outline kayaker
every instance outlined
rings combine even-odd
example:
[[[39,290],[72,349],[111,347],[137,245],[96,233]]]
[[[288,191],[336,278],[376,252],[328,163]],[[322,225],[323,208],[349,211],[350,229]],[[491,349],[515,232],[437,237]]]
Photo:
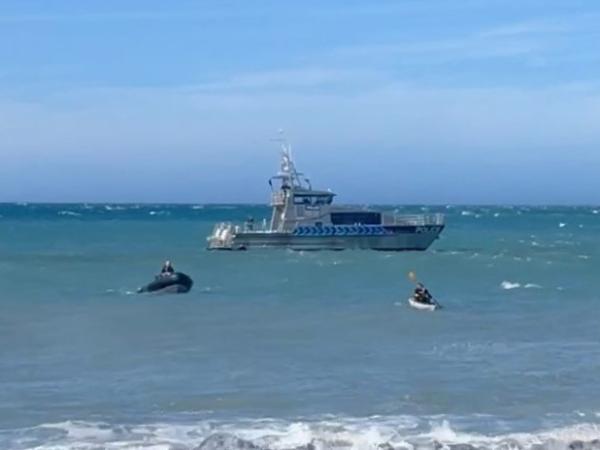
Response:
[[[422,283],[418,282],[414,291],[414,296],[415,300],[424,303],[430,304],[432,299],[432,296]]]

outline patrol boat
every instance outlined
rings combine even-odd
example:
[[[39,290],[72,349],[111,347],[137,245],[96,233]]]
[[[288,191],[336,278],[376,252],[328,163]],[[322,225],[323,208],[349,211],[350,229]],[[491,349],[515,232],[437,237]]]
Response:
[[[444,215],[438,214],[403,215],[378,211],[370,209],[358,209],[333,205],[334,193],[329,190],[313,190],[310,180],[296,170],[292,157],[290,144],[282,143],[280,171],[268,181],[272,191],[271,201],[272,211],[270,222],[265,219],[258,227],[251,218],[241,225],[225,222],[216,224],[211,235],[207,238],[209,250],[243,250],[260,247],[271,248],[289,248],[295,250],[323,250],[368,249],[390,251],[426,250],[440,234],[444,227]]]

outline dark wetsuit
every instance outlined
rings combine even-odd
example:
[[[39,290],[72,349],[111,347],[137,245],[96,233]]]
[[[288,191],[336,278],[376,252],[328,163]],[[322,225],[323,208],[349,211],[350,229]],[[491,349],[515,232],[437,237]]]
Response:
[[[171,275],[175,272],[173,267],[171,266],[173,265],[164,265],[161,270],[161,275],[164,276]]]
[[[432,303],[432,297],[428,290],[424,287],[423,286],[419,286],[415,289],[414,293],[414,297],[416,301],[423,303],[428,303],[426,304]]]

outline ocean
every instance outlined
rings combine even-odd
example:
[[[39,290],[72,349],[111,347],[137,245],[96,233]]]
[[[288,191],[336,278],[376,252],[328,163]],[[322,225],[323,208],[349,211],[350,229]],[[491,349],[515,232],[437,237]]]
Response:
[[[427,252],[297,252],[286,250],[255,250],[244,252],[208,252],[205,238],[217,221],[269,218],[269,209],[263,206],[229,205],[1,204],[0,215],[0,449],[299,449],[516,450],[600,449],[600,207],[453,206],[384,208],[406,212],[445,212],[447,228]],[[137,295],[136,288],[150,281],[167,258],[196,281],[193,290],[185,295]],[[445,308],[433,313],[414,310],[406,302],[413,286],[406,274],[413,270]]]

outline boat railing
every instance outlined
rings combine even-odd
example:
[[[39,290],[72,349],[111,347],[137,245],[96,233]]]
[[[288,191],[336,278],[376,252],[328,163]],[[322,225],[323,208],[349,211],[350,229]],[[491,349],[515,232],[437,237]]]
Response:
[[[444,214],[423,214],[411,215],[389,214],[384,214],[382,218],[382,225],[387,226],[393,225],[408,226],[440,226],[444,225]]]

